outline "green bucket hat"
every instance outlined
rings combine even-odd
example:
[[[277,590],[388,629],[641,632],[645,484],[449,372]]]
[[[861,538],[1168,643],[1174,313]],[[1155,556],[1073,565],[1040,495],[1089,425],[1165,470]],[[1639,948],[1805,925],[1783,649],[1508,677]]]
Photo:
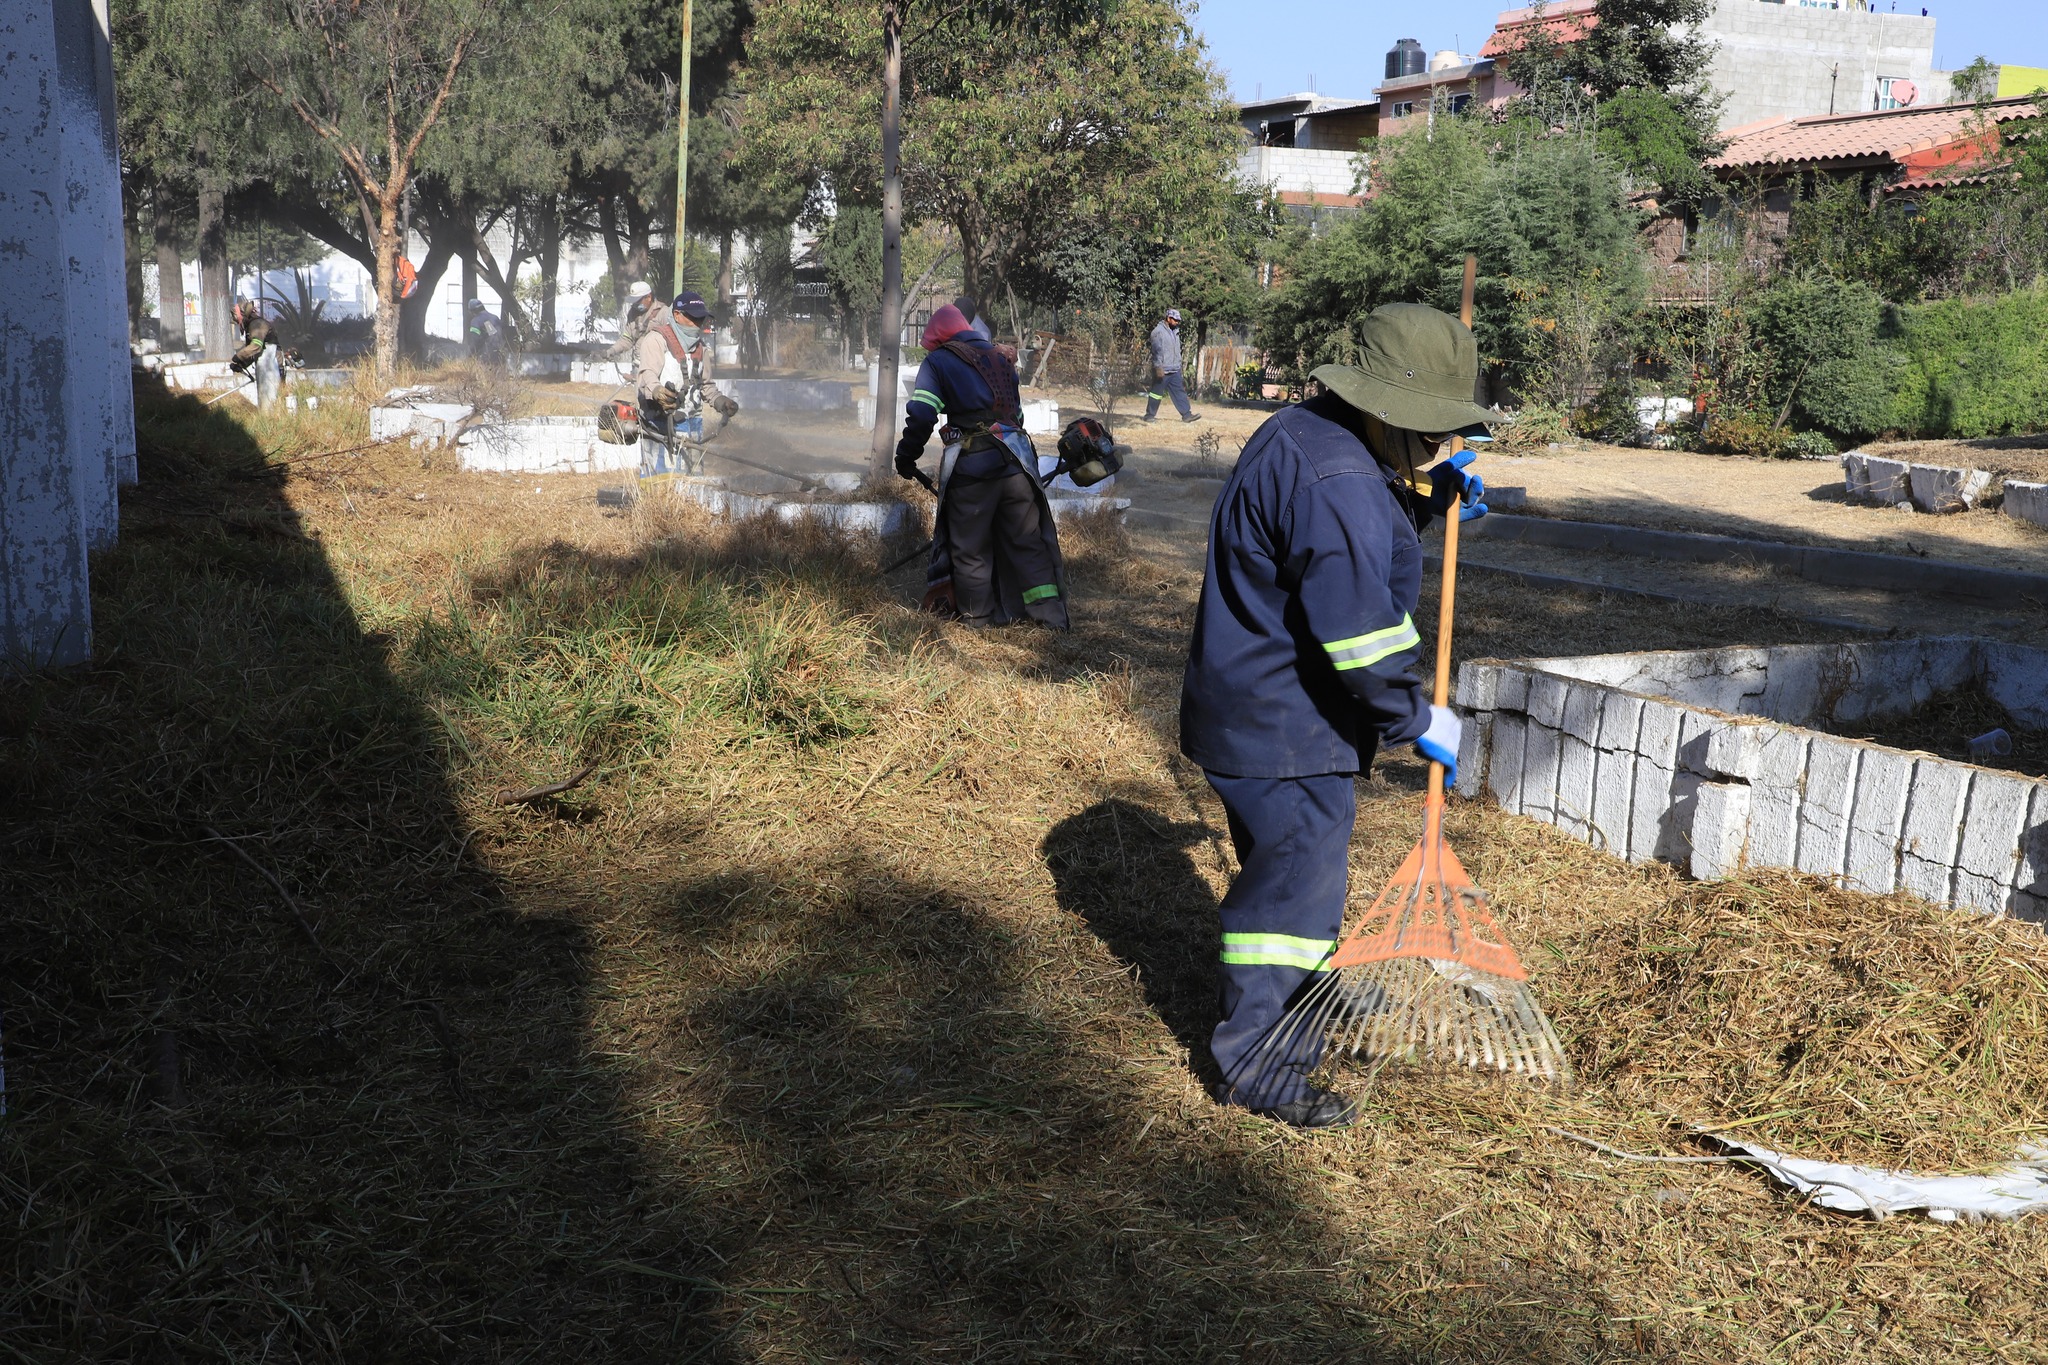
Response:
[[[1421,304],[1395,303],[1374,310],[1359,327],[1360,360],[1358,365],[1323,365],[1310,376],[1353,407],[1373,415],[1389,425],[1423,433],[1442,433],[1496,420],[1499,415],[1472,402],[1477,376],[1477,350],[1473,333],[1453,317]]]

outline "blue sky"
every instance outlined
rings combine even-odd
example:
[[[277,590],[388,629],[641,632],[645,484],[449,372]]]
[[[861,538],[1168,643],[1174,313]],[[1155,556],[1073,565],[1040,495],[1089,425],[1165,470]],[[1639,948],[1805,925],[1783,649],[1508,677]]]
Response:
[[[1415,37],[1428,52],[1454,47],[1473,53],[1491,31],[1496,14],[1527,0],[1432,0],[1400,4],[1375,0],[1201,0],[1196,22],[1206,35],[1213,58],[1228,75],[1233,95],[1242,102],[1254,99],[1262,86],[1266,98],[1306,88],[1313,74],[1314,88],[1326,94],[1367,97],[1383,76],[1385,53],[1399,37]],[[1937,20],[1936,63],[1944,70],[1963,66],[1980,53],[2009,64],[2048,67],[2048,23],[2043,23],[2042,0],[1910,0],[1897,0],[1900,12],[1917,12],[1924,5]],[[1893,0],[1878,0],[1888,10]]]

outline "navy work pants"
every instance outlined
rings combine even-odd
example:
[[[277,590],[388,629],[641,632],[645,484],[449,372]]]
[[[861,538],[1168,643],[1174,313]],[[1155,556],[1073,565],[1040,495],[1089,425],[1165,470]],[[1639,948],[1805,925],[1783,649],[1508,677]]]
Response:
[[[1147,394],[1148,399],[1145,420],[1153,420],[1156,415],[1161,401],[1170,396],[1177,411],[1184,418],[1191,416],[1191,408],[1184,386],[1181,371],[1175,370],[1166,373],[1154,382]]]
[[[1356,810],[1354,779],[1349,773],[1290,778],[1250,778],[1207,772],[1207,778],[1223,801],[1240,869],[1221,905],[1220,1017],[1210,1047],[1226,1081],[1225,1101],[1259,1109],[1302,1100],[1323,1047],[1321,1037],[1286,1036],[1278,1026],[1288,1006],[1311,983],[1320,979],[1341,932],[1347,889],[1348,851]]]

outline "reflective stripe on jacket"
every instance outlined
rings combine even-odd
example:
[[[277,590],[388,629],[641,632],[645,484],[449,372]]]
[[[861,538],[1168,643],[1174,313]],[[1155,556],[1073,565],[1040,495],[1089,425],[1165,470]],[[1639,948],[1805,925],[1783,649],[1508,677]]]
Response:
[[[1279,778],[1364,771],[1379,744],[1409,744],[1428,726],[1427,699],[1412,669],[1420,642],[1413,618],[1419,594],[1422,555],[1416,527],[1428,513],[1366,449],[1358,412],[1328,394],[1272,416],[1254,433],[1220,495],[1212,517],[1208,560],[1185,676],[1181,715],[1181,750],[1205,769],[1238,776]]]

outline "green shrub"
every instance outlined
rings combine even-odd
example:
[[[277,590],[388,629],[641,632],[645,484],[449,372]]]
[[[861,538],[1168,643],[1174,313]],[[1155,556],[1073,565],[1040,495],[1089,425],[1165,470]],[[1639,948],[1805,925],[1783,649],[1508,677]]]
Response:
[[[1839,452],[1835,442],[1823,433],[1812,431],[1802,431],[1794,434],[1784,442],[1782,452],[1786,457],[1815,460],[1835,459]]]
[[[1641,438],[1642,424],[1636,407],[1633,387],[1626,380],[1609,380],[1600,388],[1593,401],[1575,410],[1570,417],[1570,428],[1588,439],[1617,444],[1632,444]]]
[[[1233,375],[1232,396],[1239,399],[1254,400],[1262,398],[1266,372],[1263,362],[1247,361],[1236,366]]]
[[[1569,413],[1558,407],[1537,401],[1523,405],[1511,421],[1493,429],[1500,449],[1517,454],[1566,440],[1571,434]]]
[[[1875,358],[1883,351],[1877,337],[1885,313],[1882,299],[1865,284],[1817,274],[1782,278],[1760,292],[1749,307],[1756,345],[1748,360],[1759,382],[1757,395],[1771,406],[1776,424],[1786,416],[1847,436],[1871,435],[1887,426],[1890,412],[1889,366]]]
[[[1895,398],[1905,367],[1905,357],[1892,345],[1874,341],[1864,354],[1833,359],[1815,365],[1801,386],[1795,408],[1810,424],[1841,438],[1856,439],[1872,436],[1896,427]]]
[[[1900,372],[1894,392],[1890,424],[1920,436],[1973,438],[2048,431],[2048,289],[2035,288],[1988,300],[1949,300],[1903,309]]]
[[[1778,456],[1784,453],[1790,435],[1775,425],[1772,414],[1737,409],[1711,417],[1702,430],[1700,448],[1707,451],[1750,455]]]

